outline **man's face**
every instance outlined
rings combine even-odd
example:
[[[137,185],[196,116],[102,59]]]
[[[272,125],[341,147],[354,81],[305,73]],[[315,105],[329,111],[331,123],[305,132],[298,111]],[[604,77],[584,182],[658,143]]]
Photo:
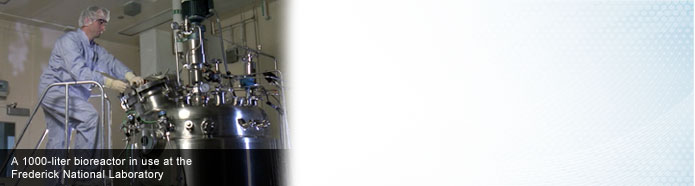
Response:
[[[89,25],[87,27],[89,28],[87,29],[90,33],[90,34],[94,36],[94,38],[98,38],[106,29],[107,22],[105,19],[105,17],[102,11],[98,11],[98,18]]]

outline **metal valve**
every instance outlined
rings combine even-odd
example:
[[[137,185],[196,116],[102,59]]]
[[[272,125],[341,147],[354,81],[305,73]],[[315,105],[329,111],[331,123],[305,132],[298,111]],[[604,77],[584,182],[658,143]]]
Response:
[[[205,120],[201,123],[201,130],[205,136],[206,135],[212,134],[215,128],[215,123],[211,121]]]
[[[185,129],[189,131],[193,131],[194,126],[193,122],[189,120],[190,121],[186,121],[185,124]]]

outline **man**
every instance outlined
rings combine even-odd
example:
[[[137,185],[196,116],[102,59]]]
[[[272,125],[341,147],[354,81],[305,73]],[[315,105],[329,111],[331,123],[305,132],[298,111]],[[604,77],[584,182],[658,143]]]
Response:
[[[79,29],[66,33],[56,41],[49,60],[49,66],[45,69],[40,77],[39,89],[39,97],[51,83],[94,80],[108,88],[123,92],[128,85],[122,80],[126,80],[131,84],[143,84],[143,78],[134,75],[133,72],[103,48],[94,42],[104,31],[110,17],[108,9],[92,6],[82,11],[79,20]],[[74,141],[73,149],[102,149],[101,144],[97,143],[98,115],[96,110],[88,101],[93,85],[86,84],[82,85],[73,85],[69,87],[69,125],[77,131]],[[65,86],[54,86],[49,90],[41,103],[49,131],[46,149],[65,149],[65,130],[64,126],[65,118]],[[116,80],[102,75],[104,73],[121,80]]]

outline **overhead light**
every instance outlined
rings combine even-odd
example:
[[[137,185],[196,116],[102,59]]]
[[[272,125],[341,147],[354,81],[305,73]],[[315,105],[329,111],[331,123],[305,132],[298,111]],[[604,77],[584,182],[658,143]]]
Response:
[[[130,0],[132,1],[129,1],[124,4],[124,14],[130,16],[134,16],[138,15],[141,11],[141,4],[138,2],[134,1]]]
[[[129,36],[134,36],[140,33],[163,24],[171,21],[172,20],[172,16],[173,14],[171,9],[167,9],[157,14],[138,23],[127,27],[118,33],[124,35]]]

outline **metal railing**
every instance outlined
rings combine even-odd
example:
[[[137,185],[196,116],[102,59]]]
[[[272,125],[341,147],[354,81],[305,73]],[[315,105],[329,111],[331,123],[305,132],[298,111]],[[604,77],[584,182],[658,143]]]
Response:
[[[108,140],[107,148],[110,156],[112,155],[111,148],[112,144],[110,127],[111,123],[111,116],[110,101],[107,97],[101,84],[95,81],[75,81],[73,82],[63,82],[50,84],[42,94],[37,104],[34,108],[22,132],[4,163],[0,172],[5,175],[8,162],[14,155],[14,154],[31,123],[47,93],[50,88],[57,86],[65,86],[65,149],[67,151],[71,150],[69,146],[70,145],[69,122],[70,115],[69,114],[69,87],[74,85],[93,84],[99,88],[100,94],[90,96],[90,98],[96,97],[100,97],[101,119],[101,131],[108,131],[108,138],[104,140],[103,132],[97,132],[98,136],[96,143],[101,143],[102,149]],[[48,134],[49,130],[47,127],[31,154],[33,155]],[[105,117],[106,109],[108,109],[109,115],[108,126],[105,121]],[[104,108],[104,103],[106,103],[108,107]],[[17,182],[18,185],[19,180]]]

